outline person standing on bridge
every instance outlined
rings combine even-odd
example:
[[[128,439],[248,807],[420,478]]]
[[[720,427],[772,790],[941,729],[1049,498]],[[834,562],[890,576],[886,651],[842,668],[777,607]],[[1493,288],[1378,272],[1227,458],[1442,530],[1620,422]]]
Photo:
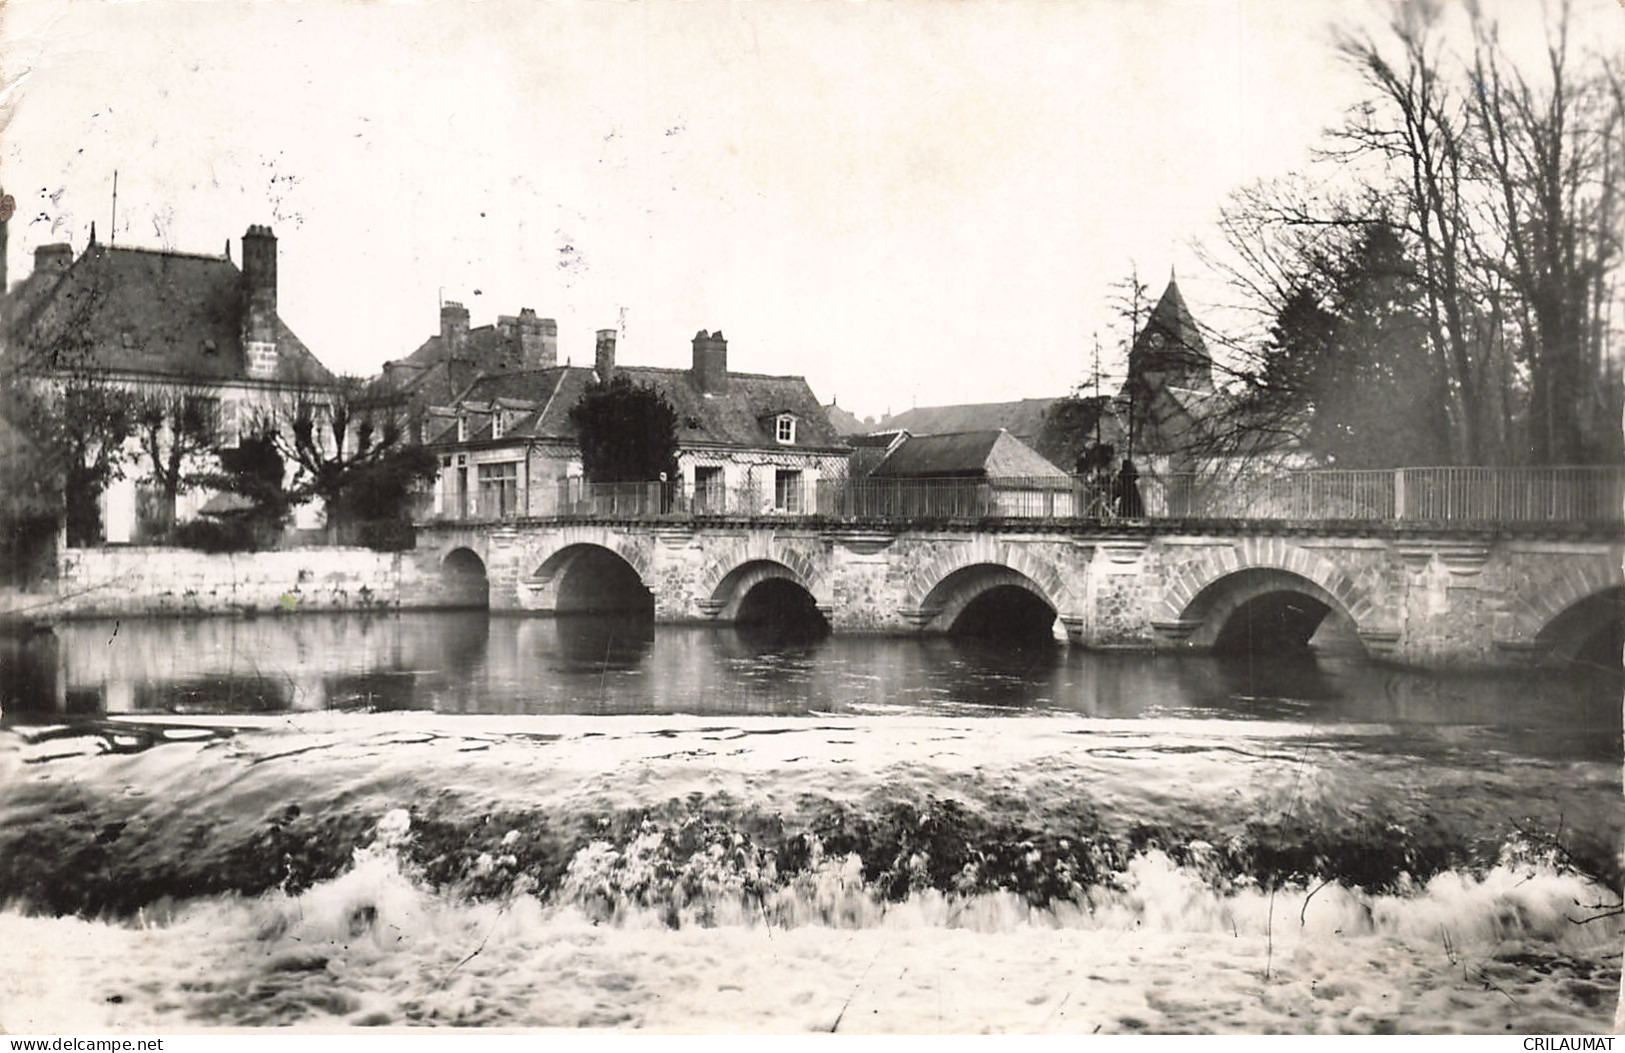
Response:
[[[1120,517],[1127,518],[1138,518],[1144,515],[1143,505],[1138,485],[1138,471],[1131,459],[1124,458],[1117,480],[1117,510]]]

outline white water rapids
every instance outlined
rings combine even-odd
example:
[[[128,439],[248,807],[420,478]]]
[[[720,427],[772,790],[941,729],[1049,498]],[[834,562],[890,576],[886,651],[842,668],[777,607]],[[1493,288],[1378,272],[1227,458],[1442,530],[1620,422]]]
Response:
[[[1616,768],[1487,752],[1449,731],[1409,748],[1386,726],[1310,726],[1256,722],[880,716],[813,718],[468,717],[348,714],[193,719],[183,728],[144,718],[8,731],[0,757],[0,828],[10,832],[9,908],[0,913],[0,1024],[13,1033],[269,1025],[488,1025],[792,1031],[1597,1031],[1611,1026],[1619,988],[1620,919],[1587,920],[1619,900],[1563,864],[1558,828],[1618,846]],[[31,844],[63,866],[31,884],[20,860]],[[76,896],[77,917],[41,907],[51,895]],[[252,874],[270,844],[284,856],[262,880]],[[1407,846],[1387,871],[1371,862],[1393,842]]]

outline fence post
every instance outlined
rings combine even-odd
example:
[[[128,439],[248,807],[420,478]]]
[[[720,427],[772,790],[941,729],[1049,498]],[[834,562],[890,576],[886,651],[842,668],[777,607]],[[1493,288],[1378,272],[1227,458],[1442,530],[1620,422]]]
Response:
[[[1406,514],[1405,475],[1405,468],[1396,468],[1393,472],[1393,518],[1398,519],[1404,519]]]

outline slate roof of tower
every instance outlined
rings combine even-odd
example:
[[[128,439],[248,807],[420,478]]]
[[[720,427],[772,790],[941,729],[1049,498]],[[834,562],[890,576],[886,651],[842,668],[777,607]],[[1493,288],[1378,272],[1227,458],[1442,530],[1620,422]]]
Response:
[[[1131,378],[1147,368],[1194,375],[1185,379],[1195,379],[1207,386],[1211,385],[1211,360],[1203,338],[1175,280],[1171,277],[1167,286],[1131,346],[1129,370]]]
[[[27,290],[28,303],[14,323],[19,340],[32,339],[39,347],[63,343],[69,330],[82,328],[91,340],[86,367],[203,381],[241,380],[249,377],[242,339],[242,273],[229,258],[141,248],[92,244],[52,283],[38,282]],[[278,380],[291,383],[330,383],[334,377],[278,317]]]
[[[700,391],[690,370],[639,366],[617,366],[616,373],[660,392],[676,410],[678,443],[683,446],[714,445],[726,447],[843,450],[844,446],[804,378],[729,372],[726,392],[708,395]],[[568,415],[595,377],[594,370],[583,366],[557,366],[549,368],[486,374],[473,381],[455,401],[488,402],[497,398],[523,399],[542,407],[514,421],[504,432],[504,438],[532,438],[545,441],[575,442],[578,434]],[[787,412],[796,418],[796,441],[792,444],[778,444],[773,430],[776,415]],[[483,422],[468,441],[490,439],[489,422]],[[448,441],[444,432],[429,437],[430,441]]]
[[[1188,348],[1205,351],[1205,343],[1177,284],[1177,280],[1171,277],[1140,335],[1144,336],[1148,330],[1159,329],[1178,341],[1180,345]]]

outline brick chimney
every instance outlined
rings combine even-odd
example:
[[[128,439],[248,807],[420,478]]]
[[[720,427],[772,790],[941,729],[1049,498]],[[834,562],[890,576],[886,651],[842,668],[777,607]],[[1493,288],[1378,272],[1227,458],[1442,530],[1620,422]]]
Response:
[[[73,253],[71,245],[67,243],[54,243],[39,246],[35,249],[34,272],[40,274],[59,274],[66,271],[72,265]]]
[[[693,358],[692,371],[694,379],[703,394],[718,394],[726,391],[728,378],[727,359],[727,343],[720,329],[713,334],[701,329],[693,339]]]
[[[448,357],[461,357],[466,353],[470,314],[466,307],[458,301],[445,301],[440,308],[440,335]]]
[[[617,331],[613,329],[600,329],[596,334],[595,370],[601,383],[608,383],[614,374],[617,337]]]
[[[277,323],[277,241],[269,225],[250,225],[242,239],[242,278],[243,306],[241,314],[241,338],[248,377],[255,379],[275,379],[278,370]]]

